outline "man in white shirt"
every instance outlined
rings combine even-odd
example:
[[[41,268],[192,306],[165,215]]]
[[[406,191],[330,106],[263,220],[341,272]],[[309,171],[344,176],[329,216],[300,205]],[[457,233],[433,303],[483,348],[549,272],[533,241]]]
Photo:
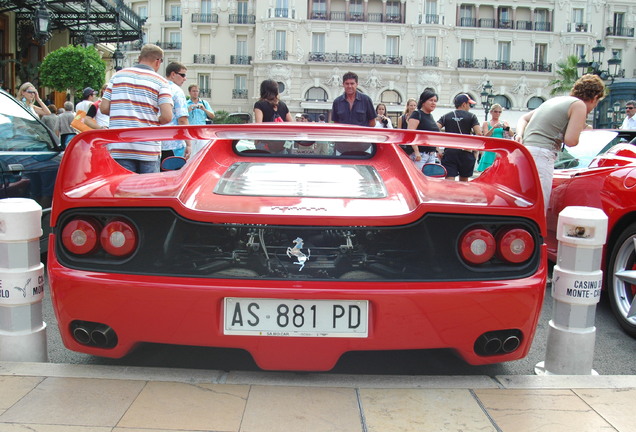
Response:
[[[625,108],[626,112],[626,116],[620,128],[621,129],[636,130],[636,115],[635,117],[636,111],[635,107],[636,105],[636,101],[631,100],[626,102]]]
[[[87,113],[89,108],[94,102],[97,95],[97,91],[96,91],[90,87],[88,87],[83,90],[82,99],[83,100],[76,104],[75,111],[81,110]]]

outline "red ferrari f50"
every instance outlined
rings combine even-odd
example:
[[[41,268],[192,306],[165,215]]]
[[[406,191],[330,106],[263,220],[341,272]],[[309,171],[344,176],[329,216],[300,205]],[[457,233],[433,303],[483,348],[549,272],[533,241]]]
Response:
[[[536,327],[545,290],[547,265],[545,217],[538,178],[527,150],[513,141],[409,130],[376,129],[335,125],[271,124],[184,126],[87,132],[79,135],[66,151],[58,176],[52,214],[48,268],[54,308],[65,345],[70,349],[100,356],[121,357],[143,342],[247,349],[261,368],[283,370],[330,370],[346,351],[451,348],[472,365],[519,359],[527,355]],[[140,175],[127,171],[109,156],[107,143],[172,139],[176,136],[185,139],[207,139],[209,143],[179,170]],[[399,146],[413,144],[493,151],[499,155],[491,169],[468,183],[423,176]]]

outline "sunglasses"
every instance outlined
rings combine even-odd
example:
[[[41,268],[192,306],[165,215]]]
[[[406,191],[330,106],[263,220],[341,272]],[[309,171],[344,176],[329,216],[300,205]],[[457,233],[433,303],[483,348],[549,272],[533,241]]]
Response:
[[[32,90],[28,90],[27,92],[26,90],[26,93],[33,94],[37,94],[37,92]]]
[[[186,73],[181,73],[177,72],[177,74],[181,76],[182,78],[186,78]]]
[[[634,107],[625,107],[626,110],[630,110],[634,109]]]

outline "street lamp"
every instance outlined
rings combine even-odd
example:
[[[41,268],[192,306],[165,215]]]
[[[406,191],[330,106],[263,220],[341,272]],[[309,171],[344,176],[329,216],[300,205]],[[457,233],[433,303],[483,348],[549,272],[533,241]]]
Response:
[[[86,0],[85,12],[86,18],[86,29],[85,33],[83,37],[84,47],[94,46],[96,43],[96,38],[91,34],[90,29],[90,16],[91,0]]]
[[[115,63],[115,68],[114,66],[115,71],[121,71],[119,70],[123,69],[124,55],[120,50],[119,47],[119,43],[118,41],[117,46],[117,47],[113,54],[113,58]]]
[[[581,69],[581,75],[588,73],[594,74],[605,80],[609,80],[611,84],[616,77],[620,77],[620,70],[621,60],[618,56],[618,51],[613,50],[612,54],[612,58],[608,60],[608,69],[603,71],[602,67],[603,55],[605,51],[605,47],[601,45],[601,41],[600,39],[596,41],[597,45],[592,48],[592,61],[588,62],[585,57],[585,54],[581,54],[577,67]]]
[[[118,13],[116,24],[116,39],[117,37],[116,45],[116,49],[113,54],[113,58],[115,63],[115,68],[114,66],[115,71],[120,71],[123,67],[124,56],[120,49],[120,17]]]
[[[484,107],[485,115],[485,121],[488,122],[488,114],[494,102],[493,87],[488,80],[482,87],[482,91],[480,94],[482,106]]]
[[[45,6],[42,0],[41,1],[39,7],[35,10],[33,18],[36,38],[43,43],[47,41],[50,38],[49,31],[51,14]]]
[[[614,117],[614,125],[617,129],[621,125],[623,118],[623,114],[621,110],[621,105],[619,101],[615,101],[613,105]]]
[[[615,122],[615,117],[616,119],[614,107],[610,106],[608,106],[606,114],[609,125],[609,128],[612,128]]]

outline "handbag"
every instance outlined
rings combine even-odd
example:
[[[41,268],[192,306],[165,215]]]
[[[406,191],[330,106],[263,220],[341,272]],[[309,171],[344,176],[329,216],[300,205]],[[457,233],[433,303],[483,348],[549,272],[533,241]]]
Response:
[[[283,118],[276,112],[275,112],[273,116],[273,122],[284,122]]]
[[[70,125],[73,129],[74,129],[79,133],[86,131],[92,130],[92,128],[85,124],[84,123],[84,118],[85,118],[87,114],[86,112],[82,110],[78,110],[76,113],[74,118]]]

